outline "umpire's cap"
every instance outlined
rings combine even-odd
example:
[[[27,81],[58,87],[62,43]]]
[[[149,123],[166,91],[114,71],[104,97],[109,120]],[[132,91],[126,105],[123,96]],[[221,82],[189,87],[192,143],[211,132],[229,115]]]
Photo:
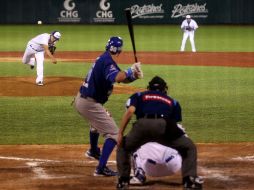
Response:
[[[147,89],[152,90],[154,90],[162,92],[166,94],[168,89],[167,83],[160,77],[158,76],[154,76],[156,77],[152,77],[154,78],[150,81],[148,86]]]

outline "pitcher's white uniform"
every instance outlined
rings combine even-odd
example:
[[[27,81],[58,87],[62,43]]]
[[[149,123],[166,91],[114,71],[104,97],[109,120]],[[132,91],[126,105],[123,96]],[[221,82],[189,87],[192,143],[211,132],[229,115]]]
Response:
[[[157,143],[155,142],[149,142],[140,147],[133,155],[134,157],[135,167],[143,169],[146,175],[156,177],[164,176],[168,176],[174,174],[180,170],[182,165],[182,159],[180,155],[176,150]]]
[[[189,15],[187,15],[185,20],[183,21],[181,25],[181,29],[183,30],[183,37],[180,51],[184,51],[185,50],[185,46],[188,36],[191,44],[192,50],[192,52],[196,52],[195,44],[194,40],[194,36],[195,32],[198,27],[198,26],[195,20],[191,19],[191,16]]]
[[[43,46],[45,45],[47,46],[50,44],[48,43],[55,44],[58,39],[59,41],[59,39],[61,35],[59,32],[55,31],[52,34],[44,33],[37,36],[30,40],[27,45],[25,52],[23,56],[22,61],[24,64],[28,64],[33,67],[35,64],[35,60],[37,64],[37,73],[36,84],[43,84],[43,71],[44,55],[45,51]],[[54,41],[51,41],[51,36],[53,36]]]

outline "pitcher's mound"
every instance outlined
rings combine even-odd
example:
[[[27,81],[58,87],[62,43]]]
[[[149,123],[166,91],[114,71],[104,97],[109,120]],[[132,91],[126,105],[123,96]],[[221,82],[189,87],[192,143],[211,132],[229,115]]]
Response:
[[[44,80],[44,85],[42,86],[37,86],[35,83],[35,78],[33,77],[0,77],[0,96],[75,96],[77,93],[83,81],[83,79],[82,78],[70,77],[46,77]],[[126,85],[122,85],[116,84],[118,85],[115,85],[113,93],[118,94],[131,94],[135,92],[144,90],[145,89],[140,89],[130,86]]]

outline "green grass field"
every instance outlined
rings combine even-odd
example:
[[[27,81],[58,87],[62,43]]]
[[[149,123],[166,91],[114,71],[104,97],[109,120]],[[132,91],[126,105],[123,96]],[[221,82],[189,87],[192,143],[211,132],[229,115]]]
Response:
[[[143,65],[145,78],[130,85],[140,87],[146,87],[149,80],[156,74],[166,79],[170,87],[170,95],[181,102],[183,113],[183,123],[190,137],[196,142],[233,142],[254,141],[254,120],[253,116],[254,110],[253,96],[254,92],[254,68],[223,67],[165,66]],[[75,144],[88,143],[88,125],[76,112],[70,104],[74,97],[0,97],[0,135],[0,144]],[[125,50],[131,50],[131,46],[127,26],[107,26],[103,25],[97,26],[93,25],[85,26],[81,25],[33,26],[24,26],[0,26],[0,51],[23,51],[28,40],[35,35],[44,32],[48,32],[58,28],[62,33],[62,37],[58,47],[58,51],[84,51],[103,50],[108,37],[112,35],[118,35],[124,38]],[[201,26],[196,35],[196,46],[199,51],[231,51],[254,52],[254,40],[251,36],[254,32],[254,26]],[[178,26],[168,26],[135,26],[135,37],[138,51],[178,51],[182,37]],[[91,64],[61,62],[56,66],[45,63],[45,76],[65,76],[84,77]],[[36,74],[18,62],[2,62],[0,66],[0,76],[33,76]],[[106,106],[118,124],[125,109],[124,105],[129,95],[112,95]],[[129,65],[119,65],[123,69]]]
[[[62,37],[61,41],[58,45],[58,51],[66,51],[64,50],[73,51],[92,51],[97,50],[101,51],[109,37],[113,35],[121,36],[124,40],[124,50],[131,50],[131,44],[127,26],[123,25],[57,25],[17,25],[19,26],[11,25],[2,25],[0,28],[0,34],[1,38],[0,43],[0,51],[23,51],[28,41],[33,37],[41,33],[50,32],[57,29],[62,33]],[[215,52],[220,51],[231,51],[254,52],[254,40],[253,36],[254,32],[254,26],[202,26],[196,31],[195,40],[198,51],[211,51]],[[137,49],[139,51],[179,51],[182,38],[182,33],[179,25],[161,25],[157,26],[153,25],[141,26],[134,26],[135,37]],[[190,49],[189,42],[187,47]]]

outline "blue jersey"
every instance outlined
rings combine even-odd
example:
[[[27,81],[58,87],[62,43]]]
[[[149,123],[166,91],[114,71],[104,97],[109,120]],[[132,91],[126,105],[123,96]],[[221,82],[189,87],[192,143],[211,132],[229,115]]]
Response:
[[[177,122],[178,122],[182,121],[181,108],[179,103],[175,100],[163,93],[158,91],[144,91],[146,92],[137,93],[133,94],[129,99],[127,103],[127,107],[132,106],[136,108],[135,114],[137,118],[137,119],[145,117],[147,115],[159,115],[164,117],[165,118],[173,119]]]
[[[80,90],[81,96],[93,98],[97,102],[103,104],[107,101],[109,97],[113,90],[113,84],[115,83],[115,79],[120,70],[116,63],[112,58],[110,54],[110,52],[106,51],[100,57],[99,56],[87,75],[84,83],[80,88]]]

